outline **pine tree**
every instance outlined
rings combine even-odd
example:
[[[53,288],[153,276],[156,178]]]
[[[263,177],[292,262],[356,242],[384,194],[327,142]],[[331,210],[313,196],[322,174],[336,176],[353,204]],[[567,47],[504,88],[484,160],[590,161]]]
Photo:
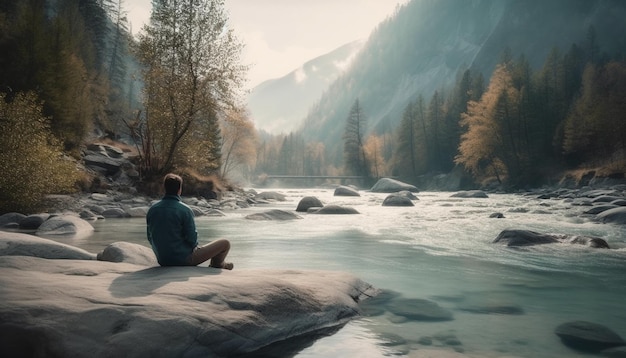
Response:
[[[343,137],[344,143],[344,166],[347,173],[368,177],[370,175],[364,149],[364,135],[366,127],[366,120],[364,112],[360,104],[358,99],[356,99],[350,110],[349,114],[346,120],[346,124]]]
[[[405,107],[401,122],[400,122],[397,134],[397,142],[395,155],[395,167],[400,176],[404,177],[413,178],[417,176],[417,134],[418,126],[415,107],[416,107],[416,103],[412,101]]]

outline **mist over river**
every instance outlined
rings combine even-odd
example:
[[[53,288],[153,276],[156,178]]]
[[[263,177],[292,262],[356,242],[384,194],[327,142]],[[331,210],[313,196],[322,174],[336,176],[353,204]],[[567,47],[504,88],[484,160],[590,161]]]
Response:
[[[626,227],[596,223],[580,214],[588,208],[555,199],[541,200],[534,196],[506,194],[489,194],[489,198],[451,198],[451,192],[418,192],[414,207],[382,207],[382,201],[388,194],[360,191],[361,197],[333,197],[333,189],[271,189],[287,195],[286,200],[227,212],[224,217],[198,217],[196,223],[201,244],[220,237],[230,239],[232,247],[229,257],[235,264],[235,270],[255,268],[324,269],[350,272],[394,297],[430,300],[453,313],[453,320],[436,322],[408,320],[382,309],[348,324],[335,333],[298,348],[296,352],[268,353],[268,356],[327,357],[435,356],[432,350],[440,350],[440,356],[503,357],[591,357],[566,347],[554,333],[556,327],[565,322],[582,320],[602,324],[626,338]],[[58,240],[98,253],[111,242],[128,241],[148,246],[145,233],[145,218],[99,220],[93,223],[96,232],[87,238]],[[607,241],[611,249],[594,249],[586,246],[563,243],[514,248],[491,243],[503,229],[524,229],[547,233],[595,236]],[[248,214],[273,209],[293,210],[304,196],[317,196],[325,205],[335,204],[353,207],[361,213],[356,215],[320,215],[301,213],[302,219],[287,221],[255,221],[244,218]],[[500,313],[469,309],[487,306],[514,307],[513,311]],[[495,211],[504,214],[504,219],[489,218]],[[281,348],[294,348],[291,341]]]

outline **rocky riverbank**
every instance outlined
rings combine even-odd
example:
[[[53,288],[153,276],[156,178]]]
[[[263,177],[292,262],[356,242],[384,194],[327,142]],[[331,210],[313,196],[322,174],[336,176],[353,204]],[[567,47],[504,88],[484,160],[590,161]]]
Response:
[[[0,357],[104,357],[123,356],[150,357],[225,357],[251,352],[275,342],[324,330],[335,329],[361,313],[358,302],[377,293],[372,286],[347,273],[324,271],[265,270],[242,270],[226,271],[204,267],[176,267],[162,268],[142,260],[140,244],[118,247],[111,253],[98,255],[100,260],[95,260],[95,255],[74,247],[29,235],[0,231]],[[123,262],[102,261],[104,255],[110,260],[121,258]]]

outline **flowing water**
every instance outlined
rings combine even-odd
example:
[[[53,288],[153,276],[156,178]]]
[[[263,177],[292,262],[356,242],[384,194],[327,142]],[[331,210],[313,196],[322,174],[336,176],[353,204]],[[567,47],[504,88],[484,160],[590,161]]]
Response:
[[[335,197],[330,189],[271,189],[287,195],[286,201],[227,212],[225,217],[199,217],[196,221],[201,243],[220,237],[228,238],[232,244],[230,258],[237,269],[262,268],[346,270],[391,295],[432,301],[453,312],[453,321],[429,322],[402,319],[388,311],[354,320],[336,332],[299,347],[294,355],[298,357],[335,357],[428,356],[465,355],[473,357],[590,357],[564,346],[554,332],[555,327],[564,322],[583,320],[603,324],[626,338],[626,227],[596,223],[580,215],[587,208],[574,206],[561,200],[541,200],[528,196],[492,193],[488,199],[458,199],[450,197],[450,193],[420,192],[414,207],[381,207],[385,194],[361,192],[361,197]],[[491,242],[503,229],[525,229],[548,233],[588,235],[604,238],[613,249],[605,250],[570,244],[553,244],[522,248],[508,248]],[[69,243],[97,253],[112,241],[128,241],[147,245],[144,219],[108,219],[94,223],[95,231],[92,236]],[[244,219],[247,214],[276,208],[293,211],[304,196],[316,196],[325,204],[336,204],[354,207],[360,215],[326,215],[300,214],[303,219],[288,221],[256,221]],[[491,313],[472,310],[467,307],[515,307],[513,312]],[[506,218],[489,218],[493,212],[502,212]]]

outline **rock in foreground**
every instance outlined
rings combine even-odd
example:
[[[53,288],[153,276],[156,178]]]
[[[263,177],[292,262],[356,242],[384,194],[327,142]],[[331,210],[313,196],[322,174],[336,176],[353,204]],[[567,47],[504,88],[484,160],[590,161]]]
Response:
[[[349,274],[325,271],[255,270],[224,271],[205,267],[150,267],[89,260],[54,260],[21,256],[1,256],[0,263],[0,356],[65,356],[79,357],[148,356],[152,357],[197,356],[207,357],[228,356],[254,351],[268,344],[321,329],[343,324],[360,312],[357,303],[368,292],[372,294],[372,287]]]
[[[566,345],[577,350],[588,352],[597,353],[603,350],[614,347],[625,346],[626,342],[616,333],[604,326],[596,323],[584,321],[576,321],[572,322],[567,322],[560,325],[555,329],[555,333],[562,341]]]

